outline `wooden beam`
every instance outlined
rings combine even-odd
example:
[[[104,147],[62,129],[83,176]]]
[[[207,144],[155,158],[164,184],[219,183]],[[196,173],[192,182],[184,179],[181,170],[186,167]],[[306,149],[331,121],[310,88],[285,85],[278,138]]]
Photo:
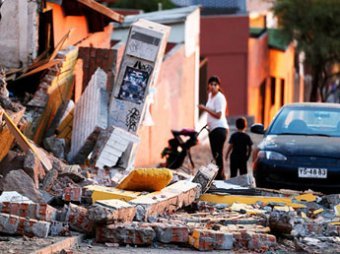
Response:
[[[116,22],[121,23],[124,21],[124,16],[97,2],[93,0],[76,0],[80,3],[92,9],[97,12],[98,12]]]
[[[8,127],[12,134],[15,138],[21,149],[26,153],[30,150],[35,154],[40,161],[44,168],[48,171],[52,169],[52,165],[51,163],[45,154],[37,147],[27,139],[12,120],[10,116],[3,110],[2,113]]]

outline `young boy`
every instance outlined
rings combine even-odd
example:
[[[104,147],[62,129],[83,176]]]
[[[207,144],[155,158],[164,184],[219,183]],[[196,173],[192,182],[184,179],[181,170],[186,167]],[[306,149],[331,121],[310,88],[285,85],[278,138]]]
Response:
[[[247,124],[247,119],[243,117],[236,120],[236,125],[237,131],[232,134],[229,140],[229,145],[227,150],[226,157],[228,159],[230,153],[230,178],[238,176],[237,175],[238,168],[240,171],[240,175],[247,174],[247,162],[251,154],[252,146],[253,143],[249,135],[245,131]]]

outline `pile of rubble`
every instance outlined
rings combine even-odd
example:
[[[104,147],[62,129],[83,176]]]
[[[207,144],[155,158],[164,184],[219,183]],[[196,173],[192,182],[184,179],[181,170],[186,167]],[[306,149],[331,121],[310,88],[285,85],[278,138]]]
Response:
[[[318,193],[301,193],[290,191],[275,191],[244,187],[220,181],[213,181],[217,170],[216,166],[201,167],[193,179],[179,180],[179,175],[174,174],[172,183],[158,191],[150,192],[123,190],[116,187],[104,186],[94,179],[100,180],[99,174],[91,175],[91,169],[83,169],[77,165],[67,165],[48,153],[52,168],[48,171],[44,170],[40,162],[32,152],[24,154],[11,151],[1,163],[0,168],[4,177],[0,180],[3,193],[0,197],[0,232],[4,234],[44,238],[48,236],[70,236],[72,231],[80,232],[100,243],[104,243],[113,248],[121,245],[144,246],[156,247],[163,244],[174,244],[184,247],[191,247],[202,251],[217,250],[240,250],[244,249],[260,252],[282,248],[282,238],[293,242],[296,251],[303,250],[312,253],[332,253],[340,248],[340,194],[322,195]],[[111,185],[115,185],[112,179],[103,172],[102,179],[111,179]],[[150,175],[150,181],[154,180]]]
[[[73,71],[79,63],[77,47],[72,46],[62,49],[62,41],[48,60],[49,64],[42,60],[32,63],[20,77],[14,75],[16,80],[45,71],[34,93],[25,95],[21,102],[8,93],[4,71],[0,71],[0,191],[0,234],[39,238],[69,236],[76,230],[99,243],[140,246],[157,246],[161,244],[174,244],[204,251],[245,249],[260,252],[280,249],[280,239],[287,239],[294,242],[294,249],[310,252],[334,253],[340,249],[340,195],[324,195],[316,193],[276,192],[222,182],[214,181],[217,170],[215,165],[202,166],[193,178],[177,174],[159,188],[150,188],[150,182],[158,182],[153,173],[144,177],[145,187],[132,188],[128,185],[119,188],[121,183],[138,169],[133,169],[127,177],[122,170],[132,166],[134,145],[140,140],[136,133],[146,109],[145,98],[133,98],[124,91],[118,96],[119,86],[108,92],[108,74],[100,68],[96,69],[88,83],[78,95],[77,102],[73,104],[71,97],[74,81]],[[127,47],[130,53],[123,60],[122,66],[140,66],[139,73],[148,74],[149,85],[162,60],[169,29],[154,26],[161,35],[160,50],[156,47],[143,51],[134,51],[134,47]],[[119,72],[117,85],[122,86],[125,73],[124,68]],[[145,21],[134,28],[140,31],[153,25]],[[134,54],[144,59],[134,63]],[[132,38],[132,45],[136,45],[136,38]],[[142,64],[144,60],[149,60],[148,64]],[[173,174],[166,169],[168,176]],[[155,172],[159,169],[149,169]]]
[[[24,112],[24,106],[5,97],[0,97],[1,113],[1,139],[0,188],[3,193],[0,197],[0,233],[10,235],[19,235],[38,238],[70,236],[73,231],[80,232],[100,243],[119,245],[146,246],[157,246],[161,244],[172,244],[194,248],[202,251],[217,250],[233,250],[244,249],[261,252],[282,249],[282,239],[292,242],[291,250],[302,250],[312,253],[333,253],[340,250],[340,194],[324,195],[320,193],[301,193],[290,191],[273,191],[254,188],[248,180],[245,185],[232,178],[227,182],[213,181],[217,171],[215,165],[202,166],[191,180],[179,174],[175,174],[170,184],[166,183],[161,189],[143,188],[132,191],[128,188],[118,188],[118,184],[127,177],[115,167],[96,167],[94,162],[100,162],[97,151],[102,154],[104,148],[94,145],[91,138],[86,139],[91,145],[82,144],[87,153],[78,153],[76,157],[84,163],[75,165],[65,160],[65,149],[68,144],[57,141],[68,139],[59,139],[53,135],[44,139],[44,149],[38,146],[22,133],[33,128]],[[105,146],[111,137],[115,137],[115,141],[122,140],[124,135],[117,128],[113,130],[105,129],[94,140],[105,140]],[[92,152],[92,163],[80,156]],[[147,183],[155,181],[151,173],[150,179],[146,177],[143,181]],[[96,72],[97,78],[102,74]]]

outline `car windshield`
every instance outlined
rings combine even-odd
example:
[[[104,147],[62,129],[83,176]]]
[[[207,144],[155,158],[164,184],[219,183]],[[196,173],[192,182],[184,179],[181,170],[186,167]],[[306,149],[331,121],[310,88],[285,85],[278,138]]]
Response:
[[[280,113],[276,117],[272,125],[269,127],[268,134],[287,135],[308,135],[336,137],[340,137],[340,109],[333,109],[322,107],[287,107],[282,109]]]

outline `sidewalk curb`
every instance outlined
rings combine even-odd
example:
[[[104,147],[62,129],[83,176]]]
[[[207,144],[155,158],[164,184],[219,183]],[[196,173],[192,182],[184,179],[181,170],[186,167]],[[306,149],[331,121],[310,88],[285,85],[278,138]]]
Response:
[[[32,254],[52,254],[62,250],[70,248],[78,244],[80,244],[85,237],[85,235],[83,234],[78,234],[80,235],[68,237],[64,239],[49,246],[47,246],[33,252],[30,253]]]

